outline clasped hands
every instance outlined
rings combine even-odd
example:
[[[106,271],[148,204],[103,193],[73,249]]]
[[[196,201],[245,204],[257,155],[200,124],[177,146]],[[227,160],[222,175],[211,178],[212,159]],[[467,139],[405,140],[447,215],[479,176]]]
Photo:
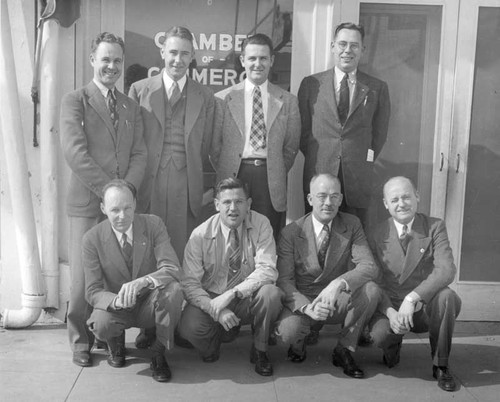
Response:
[[[134,307],[137,301],[137,297],[138,297],[142,289],[148,287],[149,283],[145,276],[137,279],[133,281],[123,284],[119,292],[114,300],[114,306],[119,309],[130,309]]]
[[[240,319],[229,309],[227,307],[236,296],[235,290],[231,289],[227,291],[211,300],[209,305],[208,312],[212,319],[220,323],[226,331],[240,324]]]
[[[325,321],[329,317],[333,316],[335,309],[335,304],[341,291],[345,289],[345,283],[341,280],[333,280],[328,286],[323,289],[320,293],[311,303],[306,305],[303,311],[308,316],[317,321]]]

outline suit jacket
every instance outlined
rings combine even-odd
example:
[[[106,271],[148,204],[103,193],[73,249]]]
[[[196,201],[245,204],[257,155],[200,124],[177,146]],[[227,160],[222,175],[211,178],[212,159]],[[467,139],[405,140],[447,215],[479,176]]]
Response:
[[[220,214],[215,214],[194,230],[187,244],[184,255],[182,287],[187,301],[206,312],[211,299],[208,292],[222,294],[226,289],[228,272],[229,268],[224,262],[226,243],[220,227],[221,223]],[[243,223],[240,245],[242,249],[242,274],[245,279],[235,287],[244,297],[248,297],[265,284],[275,283],[277,277],[276,262],[276,248],[273,235],[273,231],[269,221],[265,216],[251,210]]]
[[[373,149],[375,159],[379,154],[386,140],[390,113],[390,103],[388,89],[386,83],[357,70],[357,84],[349,114],[343,128],[339,120],[334,89],[334,68],[326,71],[304,78],[300,86],[298,94],[300,112],[302,123],[302,131],[300,147],[305,157],[303,182],[305,195],[309,192],[309,180],[317,173],[330,173],[337,176],[342,161],[343,183],[343,192],[348,206],[359,208],[368,208],[373,182],[373,161],[367,161],[368,150]]]
[[[412,226],[406,256],[399,242],[398,234],[392,217],[379,225],[375,232],[371,243],[374,254],[381,271],[379,281],[389,298],[397,302],[402,301],[407,294],[414,290],[421,297],[424,302],[429,302],[437,292],[449,285],[454,279],[456,271],[444,221],[417,212]]]
[[[119,243],[109,221],[105,220],[88,231],[83,238],[82,255],[86,289],[86,298],[89,304],[98,309],[107,310],[123,284],[144,276],[149,275],[159,283],[160,288],[163,288],[172,281],[177,281],[179,277],[179,264],[176,254],[171,245],[165,225],[159,217],[152,215],[135,215],[133,223],[133,262],[132,273],[128,268]]]
[[[188,191],[190,208],[195,218],[200,213],[204,188],[213,186],[213,174],[211,183],[204,183],[204,172],[213,171],[209,160],[209,153],[212,135],[214,108],[214,98],[211,90],[187,77],[186,88],[185,140],[185,146],[187,162]],[[163,82],[163,69],[160,74],[137,82],[131,85],[129,96],[140,104],[145,130],[144,136],[148,152],[148,160],[145,178],[138,195],[138,212],[149,212],[150,203],[153,183],[158,172],[164,142],[165,122],[165,90]]]
[[[278,246],[278,259],[277,266],[279,274],[277,284],[285,293],[285,304],[291,311],[295,311],[308,304],[332,281],[337,278],[343,278],[347,283],[350,291],[354,291],[369,281],[377,279],[378,271],[358,217],[346,213],[338,212],[333,220],[330,235],[330,242],[323,269],[319,266],[317,255],[316,237],[313,229],[312,214],[308,214],[296,221],[289,224],[282,230]]]
[[[62,98],[60,118],[60,130],[63,154],[71,170],[71,174],[67,196],[67,211],[69,216],[96,217],[100,215],[100,199],[102,195],[102,189],[111,179],[122,178],[133,184],[138,190],[143,178],[147,160],[146,149],[143,138],[143,124],[139,106],[123,94],[116,90],[117,110],[119,117],[118,128],[115,132],[105,98],[92,80],[87,86],[67,94]]]
[[[285,211],[287,198],[287,174],[293,165],[299,147],[300,135],[300,121],[297,98],[293,95],[277,86],[269,83],[268,88],[267,141],[267,169],[269,184],[269,191],[273,207],[277,211]],[[240,167],[242,155],[245,143],[245,122],[244,81],[216,94],[217,99],[216,114],[216,120],[214,130],[214,137],[211,156],[217,171],[217,181],[230,177],[236,177]]]

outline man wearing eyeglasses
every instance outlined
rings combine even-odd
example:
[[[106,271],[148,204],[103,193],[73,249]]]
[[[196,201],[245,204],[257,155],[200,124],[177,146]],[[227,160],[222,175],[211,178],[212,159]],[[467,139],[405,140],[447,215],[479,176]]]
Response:
[[[374,162],[379,155],[386,140],[390,113],[390,102],[387,84],[358,70],[358,64],[364,51],[364,27],[351,23],[342,23],[336,28],[332,48],[334,67],[326,71],[304,78],[298,91],[299,107],[302,121],[301,150],[305,157],[304,173],[303,177],[304,195],[308,193],[310,179],[317,173],[329,173],[338,177],[344,191],[344,195],[340,210],[358,216],[366,230],[366,215],[370,200],[372,190]]]
[[[310,193],[306,196],[313,211],[282,229],[278,249],[278,257],[277,266],[279,275],[277,285],[285,292],[284,307],[277,324],[276,333],[278,339],[289,346],[288,359],[294,363],[302,363],[306,358],[306,339],[311,325],[327,323],[344,324],[337,344],[332,353],[332,364],[341,367],[346,375],[355,378],[364,378],[364,372],[358,367],[351,354],[356,348],[365,323],[374,313],[381,293],[374,282],[379,272],[375,264],[359,219],[353,215],[337,211],[343,199],[339,178],[327,173],[314,176],[310,184]]]

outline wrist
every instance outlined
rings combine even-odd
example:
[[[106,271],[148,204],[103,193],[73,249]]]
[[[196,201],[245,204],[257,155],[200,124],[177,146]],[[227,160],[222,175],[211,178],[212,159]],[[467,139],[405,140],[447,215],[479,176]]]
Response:
[[[418,301],[417,298],[414,297],[410,294],[409,294],[403,299],[406,301],[410,303],[415,305]]]

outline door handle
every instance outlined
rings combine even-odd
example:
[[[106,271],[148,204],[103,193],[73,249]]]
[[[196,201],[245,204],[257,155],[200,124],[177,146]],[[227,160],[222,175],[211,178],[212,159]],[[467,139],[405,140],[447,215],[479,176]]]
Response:
[[[443,170],[444,160],[444,155],[441,151],[440,167],[439,171],[441,172]]]
[[[456,173],[460,172],[459,171],[460,165],[460,154],[457,154],[457,160],[456,169]]]

